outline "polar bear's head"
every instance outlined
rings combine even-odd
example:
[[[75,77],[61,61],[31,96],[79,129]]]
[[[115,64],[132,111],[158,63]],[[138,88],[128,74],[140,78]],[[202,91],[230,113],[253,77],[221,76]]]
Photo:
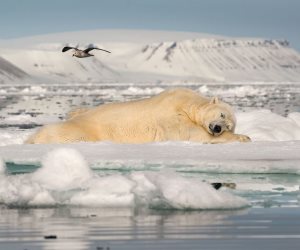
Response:
[[[235,117],[232,109],[228,104],[221,101],[216,97],[213,97],[208,104],[203,107],[200,113],[199,117],[200,121],[199,121],[202,125],[207,131],[209,133],[215,136],[217,136],[221,134],[225,131],[235,132],[234,131],[236,123],[236,119]]]

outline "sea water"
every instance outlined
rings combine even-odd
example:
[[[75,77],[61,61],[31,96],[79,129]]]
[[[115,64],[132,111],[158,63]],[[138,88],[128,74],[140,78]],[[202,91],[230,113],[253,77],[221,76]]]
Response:
[[[61,145],[23,145],[24,140],[41,125],[62,120],[70,109],[77,107],[88,107],[110,102],[129,100],[152,96],[171,86],[161,84],[157,86],[143,86],[119,84],[109,85],[45,85],[35,86],[17,85],[6,85],[1,88],[0,105],[1,126],[0,135],[0,249],[229,249],[298,249],[300,241],[299,205],[300,163],[300,87],[296,84],[255,84],[225,86],[191,84],[187,86],[206,95],[218,95],[235,107],[238,122],[237,131],[248,135],[253,139],[252,143],[243,144],[237,143],[217,145],[209,145],[187,142],[167,142],[138,145],[115,144],[110,142],[84,143]],[[210,183],[224,183],[220,190],[215,190]]]

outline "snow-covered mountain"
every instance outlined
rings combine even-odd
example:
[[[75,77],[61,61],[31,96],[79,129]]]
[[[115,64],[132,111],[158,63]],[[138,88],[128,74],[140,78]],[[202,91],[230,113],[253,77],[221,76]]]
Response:
[[[166,81],[175,82],[192,81],[203,82],[260,81],[291,81],[300,82],[300,53],[292,49],[287,40],[277,40],[245,38],[231,38],[193,33],[142,31],[113,31],[93,31],[75,32],[41,36],[8,41],[0,43],[0,56],[29,74],[40,79],[61,82],[151,82]],[[79,43],[80,48],[89,45],[92,41],[95,46],[113,51],[111,55],[98,51],[93,51],[96,57],[82,59],[74,58],[71,51],[62,54],[61,48],[67,44],[75,46]]]
[[[21,49],[7,50],[3,57],[4,57],[15,65],[17,65],[32,76],[46,81],[48,80],[52,82],[77,82],[75,81],[84,82],[95,81],[95,79],[116,79],[118,75],[118,72],[116,72],[106,64],[96,58],[90,58],[90,60],[82,60],[72,57],[70,54],[66,55],[61,52],[61,45],[56,49],[50,49],[46,50],[38,48],[36,49]]]
[[[164,74],[183,76],[192,76],[200,79],[203,78],[219,81],[241,81],[245,80],[258,81],[300,81],[300,54],[296,51],[289,47],[288,41],[282,41],[259,39],[245,39],[241,40],[235,39],[196,39],[194,40],[188,40],[177,42],[165,42],[146,45],[141,52],[135,56],[136,62],[135,66],[140,65],[139,69],[152,72],[158,72]]]
[[[1,57],[0,58],[0,83],[7,82],[5,81],[10,81],[19,80],[28,77],[28,74],[8,61]]]

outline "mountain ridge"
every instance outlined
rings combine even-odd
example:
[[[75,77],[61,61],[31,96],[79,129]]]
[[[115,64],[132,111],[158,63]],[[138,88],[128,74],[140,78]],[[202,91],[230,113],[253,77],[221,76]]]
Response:
[[[18,80],[29,77],[29,75],[21,69],[8,61],[0,56],[0,82],[11,81]]]
[[[257,81],[283,81],[300,82],[300,54],[292,48],[287,40],[255,38],[231,38],[212,35],[204,38],[202,33],[189,38],[187,33],[176,34],[172,32],[160,37],[163,32],[156,33],[143,31],[140,35],[149,34],[144,39],[153,36],[150,40],[156,42],[141,42],[117,41],[113,42],[94,41],[92,45],[113,51],[109,55],[99,52],[94,52],[95,57],[86,59],[78,59],[71,56],[72,52],[61,53],[61,48],[66,45],[62,38],[66,35],[61,33],[60,37],[41,41],[32,39],[29,47],[26,43],[23,48],[14,48],[22,45],[21,41],[13,43],[11,48],[0,49],[0,55],[7,61],[31,75],[57,82],[144,82],[155,83],[163,81],[177,81],[182,82],[187,81],[204,82],[227,82],[238,81],[242,82]],[[177,34],[178,39],[170,41],[161,41],[162,38],[171,37],[175,38]],[[130,34],[139,35],[138,30]],[[125,30],[121,35],[127,34]],[[48,35],[43,39],[52,37]],[[107,41],[112,40],[108,36]],[[93,33],[98,34],[99,30]],[[67,44],[73,46],[77,44]]]

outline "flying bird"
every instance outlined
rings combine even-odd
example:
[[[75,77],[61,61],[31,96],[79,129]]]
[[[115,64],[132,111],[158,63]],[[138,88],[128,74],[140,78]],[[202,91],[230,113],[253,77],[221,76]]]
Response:
[[[112,53],[110,51],[94,47],[90,47],[86,49],[82,50],[78,49],[79,48],[66,46],[62,49],[62,52],[65,52],[71,49],[75,50],[74,51],[73,55],[71,55],[79,58],[83,58],[93,56],[95,55],[88,53],[92,50],[97,49],[95,50],[100,50],[108,53]]]

